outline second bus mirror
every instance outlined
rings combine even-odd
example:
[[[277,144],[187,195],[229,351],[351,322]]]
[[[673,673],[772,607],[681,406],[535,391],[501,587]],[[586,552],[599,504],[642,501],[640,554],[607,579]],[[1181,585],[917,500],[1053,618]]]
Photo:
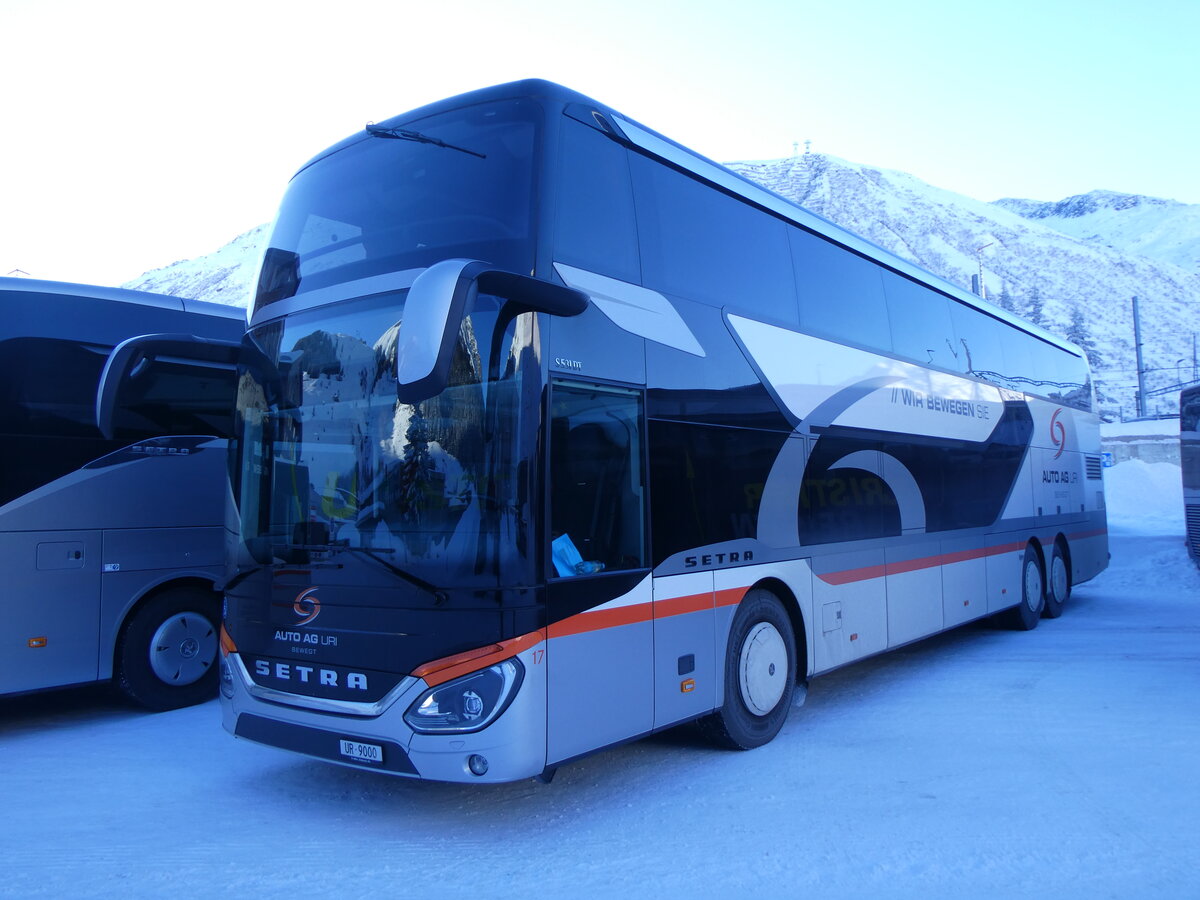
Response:
[[[112,439],[126,421],[134,432],[138,430],[138,407],[164,405],[154,387],[166,381],[172,387],[162,395],[171,396],[174,407],[187,406],[192,412],[218,417],[231,417],[236,394],[237,366],[241,350],[241,344],[180,334],[154,334],[131,338],[118,345],[111,353],[101,376],[96,401],[97,426],[105,438]]]

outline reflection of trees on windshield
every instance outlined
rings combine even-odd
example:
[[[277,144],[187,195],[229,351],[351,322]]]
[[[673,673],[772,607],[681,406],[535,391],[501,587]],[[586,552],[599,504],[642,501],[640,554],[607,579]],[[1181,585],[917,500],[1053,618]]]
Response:
[[[322,518],[329,519],[331,533],[354,544],[394,549],[404,557],[431,558],[444,554],[463,516],[471,509],[482,458],[480,441],[483,406],[479,359],[470,321],[464,323],[454,360],[451,385],[444,394],[416,406],[397,401],[394,374],[395,329],[388,329],[372,347],[345,335],[316,331],[296,343],[304,378],[305,411],[302,454],[313,471],[311,482]],[[324,483],[315,475],[317,467],[325,468]]]
[[[336,316],[325,310],[260,327],[253,336],[263,355],[276,361],[277,377],[246,371],[241,383],[239,499],[247,548],[263,563],[274,557],[302,562],[315,546],[362,546],[387,555],[380,560],[432,581],[465,575],[493,578],[510,562],[528,561],[533,544],[523,526],[532,474],[522,463],[521,445],[535,446],[539,415],[540,370],[534,353],[535,316],[501,317],[499,300],[481,296],[460,329],[445,391],[414,406],[396,400],[397,302],[367,301],[345,306]]]

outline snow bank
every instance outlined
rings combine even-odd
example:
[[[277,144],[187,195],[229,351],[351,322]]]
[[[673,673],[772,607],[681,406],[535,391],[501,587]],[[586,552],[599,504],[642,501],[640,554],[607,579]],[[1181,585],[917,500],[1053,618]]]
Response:
[[[1185,535],[1180,467],[1169,463],[1149,463],[1136,459],[1131,459],[1105,470],[1104,476],[1108,519],[1110,532],[1138,533],[1146,535]]]

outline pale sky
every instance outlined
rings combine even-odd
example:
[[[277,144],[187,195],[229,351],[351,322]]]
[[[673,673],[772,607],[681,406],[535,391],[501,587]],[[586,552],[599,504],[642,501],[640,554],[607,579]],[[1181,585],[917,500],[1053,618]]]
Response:
[[[566,0],[418,0],[140,2],[136,0],[0,0],[0,276],[16,269],[53,280],[118,284],[153,268],[215,250],[243,231],[268,220],[296,167],[363,125],[463,91],[531,76],[557,80],[720,162],[790,156],[795,143],[863,164],[908,172],[932,184],[986,201],[1008,196],[1053,200],[1099,188],[1199,203],[1197,96],[1200,89],[1199,0],[1010,0],[1000,3],[940,0],[725,0],[612,0],[584,5]]]

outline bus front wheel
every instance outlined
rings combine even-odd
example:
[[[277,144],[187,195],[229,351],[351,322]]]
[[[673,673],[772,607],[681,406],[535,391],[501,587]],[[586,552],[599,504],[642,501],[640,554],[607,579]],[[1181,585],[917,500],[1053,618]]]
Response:
[[[155,711],[174,709],[205,701],[216,695],[219,606],[217,596],[202,587],[188,586],[171,588],[151,598],[137,610],[124,626],[117,644],[115,680],[121,691],[138,704]]]
[[[724,669],[724,703],[718,710],[700,721],[700,726],[710,741],[723,748],[746,750],[766,744],[777,735],[787,717],[795,687],[797,669],[794,630],[786,610],[778,598],[768,590],[756,589],[749,592],[739,605],[733,619],[728,641]]]

